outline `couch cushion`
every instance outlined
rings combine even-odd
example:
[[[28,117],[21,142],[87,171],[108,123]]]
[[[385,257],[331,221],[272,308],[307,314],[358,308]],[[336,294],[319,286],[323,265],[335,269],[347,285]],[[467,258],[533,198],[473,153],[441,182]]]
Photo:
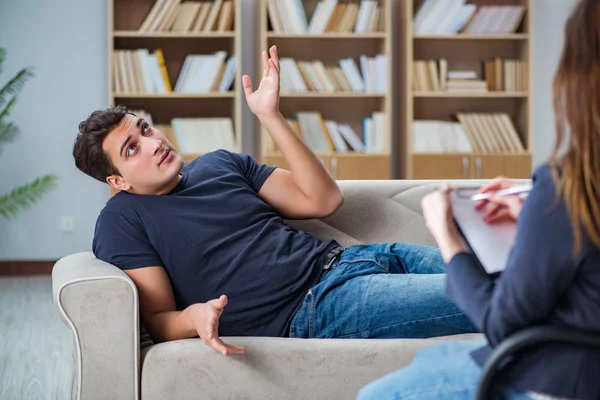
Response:
[[[246,347],[246,354],[224,356],[211,349],[198,339],[189,339],[157,344],[143,352],[141,391],[143,400],[154,400],[171,398],[190,399],[354,399],[359,389],[370,382],[409,363],[416,352],[425,345],[445,340],[481,339],[479,334],[470,334],[428,339],[304,339],[280,338],[224,338],[225,342]]]
[[[338,182],[345,195],[345,200],[342,206],[335,214],[330,217],[319,220],[285,221],[290,225],[298,229],[310,232],[321,239],[334,238],[344,246],[363,243],[375,243],[396,241],[429,245],[436,244],[425,225],[420,206],[422,197],[439,186],[439,182],[402,180],[383,180],[381,181],[342,181]]]

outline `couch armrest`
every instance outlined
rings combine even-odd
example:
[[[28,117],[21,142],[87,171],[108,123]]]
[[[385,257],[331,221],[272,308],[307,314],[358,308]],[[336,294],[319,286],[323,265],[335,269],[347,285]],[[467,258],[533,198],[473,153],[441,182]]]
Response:
[[[90,252],[70,255],[59,260],[55,265],[52,272],[52,280],[54,303],[60,316],[73,332],[74,337],[78,379],[77,399],[139,399],[139,336],[138,297],[137,290],[132,280],[118,268],[95,258]]]

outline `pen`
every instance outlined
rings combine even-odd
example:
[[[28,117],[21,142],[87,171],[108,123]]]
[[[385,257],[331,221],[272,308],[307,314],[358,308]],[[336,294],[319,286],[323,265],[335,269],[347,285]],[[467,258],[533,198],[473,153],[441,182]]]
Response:
[[[471,196],[471,200],[473,201],[488,200],[491,196],[496,195],[505,195],[518,194],[522,197],[525,197],[528,192],[532,189],[532,185],[530,184],[528,185],[517,186],[513,187],[499,190],[495,192],[485,193],[481,193]]]

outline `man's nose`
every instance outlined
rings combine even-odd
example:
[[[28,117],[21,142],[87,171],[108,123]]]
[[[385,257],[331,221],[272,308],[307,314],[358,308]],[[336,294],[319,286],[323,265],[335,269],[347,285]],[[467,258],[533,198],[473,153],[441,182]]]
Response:
[[[149,138],[147,139],[151,141],[151,145],[150,147],[152,150],[152,154],[155,155],[162,149],[162,142],[160,139]]]

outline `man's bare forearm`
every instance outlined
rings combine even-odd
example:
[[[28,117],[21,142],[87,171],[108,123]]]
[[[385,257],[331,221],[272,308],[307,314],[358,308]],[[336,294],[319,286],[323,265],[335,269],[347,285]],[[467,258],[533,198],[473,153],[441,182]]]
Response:
[[[194,304],[182,311],[174,311],[162,312],[154,314],[147,323],[147,327],[152,337],[155,342],[161,342],[175,340],[198,337],[197,329],[196,331],[191,314],[192,308],[199,305]]]
[[[260,118],[261,123],[270,134],[286,160],[295,183],[305,196],[310,200],[316,201],[331,200],[332,197],[341,197],[341,192],[337,184],[317,157],[313,152],[293,131],[283,116],[279,112],[271,115]]]

